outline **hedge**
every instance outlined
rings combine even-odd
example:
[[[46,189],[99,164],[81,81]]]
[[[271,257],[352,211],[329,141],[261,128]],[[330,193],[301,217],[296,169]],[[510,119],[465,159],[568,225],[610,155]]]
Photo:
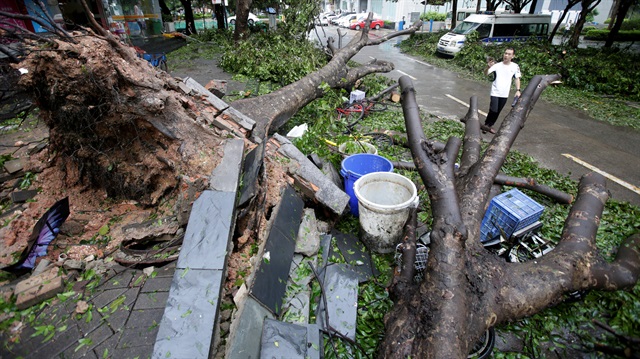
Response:
[[[640,30],[634,30],[630,31],[624,30],[620,30],[616,36],[615,41],[640,41]],[[585,39],[592,40],[602,41],[606,41],[609,34],[609,30],[588,30],[585,36]]]

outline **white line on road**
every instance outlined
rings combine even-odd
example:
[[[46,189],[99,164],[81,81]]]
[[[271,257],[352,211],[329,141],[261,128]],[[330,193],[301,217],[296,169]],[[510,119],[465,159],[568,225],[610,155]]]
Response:
[[[433,65],[417,60],[413,60],[418,63],[429,67],[433,67]]]
[[[602,170],[570,154],[562,154],[562,155],[587,168],[602,175],[610,180],[615,182],[624,187],[640,195],[640,188],[625,181]]]
[[[455,101],[467,107],[469,107],[469,104],[449,94],[446,94],[444,95]],[[486,117],[487,115],[488,114],[480,110],[477,112]]]
[[[395,70],[398,72],[404,75],[409,77],[413,80],[417,80],[418,79],[400,70]]]

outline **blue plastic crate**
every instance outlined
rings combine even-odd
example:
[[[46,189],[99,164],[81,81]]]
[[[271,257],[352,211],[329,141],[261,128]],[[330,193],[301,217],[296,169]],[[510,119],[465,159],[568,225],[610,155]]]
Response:
[[[515,232],[539,220],[542,214],[544,207],[515,188],[493,198],[490,203],[481,224],[480,233],[481,231],[480,239],[482,243],[496,238],[500,236],[500,228],[509,238]]]

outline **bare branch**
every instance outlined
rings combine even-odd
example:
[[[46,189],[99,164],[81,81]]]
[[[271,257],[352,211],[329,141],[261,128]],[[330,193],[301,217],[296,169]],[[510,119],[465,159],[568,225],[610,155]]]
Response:
[[[470,99],[470,106],[463,122],[466,124],[463,148],[459,172],[461,175],[465,175],[474,164],[479,160],[481,147],[480,127],[480,123],[478,115],[478,111],[477,96],[472,96]]]

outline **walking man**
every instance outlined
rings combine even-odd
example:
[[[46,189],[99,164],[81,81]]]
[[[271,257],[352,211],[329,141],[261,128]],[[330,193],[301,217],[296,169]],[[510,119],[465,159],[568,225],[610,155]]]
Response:
[[[490,98],[490,107],[489,112],[485,121],[485,126],[490,127],[494,125],[501,111],[508,100],[512,79],[515,78],[516,90],[515,96],[518,97],[521,95],[520,88],[520,80],[521,74],[519,66],[515,63],[511,61],[515,55],[514,48],[507,48],[504,52],[502,62],[496,63],[493,58],[488,59],[487,66],[484,72],[486,76],[494,72],[494,79],[491,87]]]

